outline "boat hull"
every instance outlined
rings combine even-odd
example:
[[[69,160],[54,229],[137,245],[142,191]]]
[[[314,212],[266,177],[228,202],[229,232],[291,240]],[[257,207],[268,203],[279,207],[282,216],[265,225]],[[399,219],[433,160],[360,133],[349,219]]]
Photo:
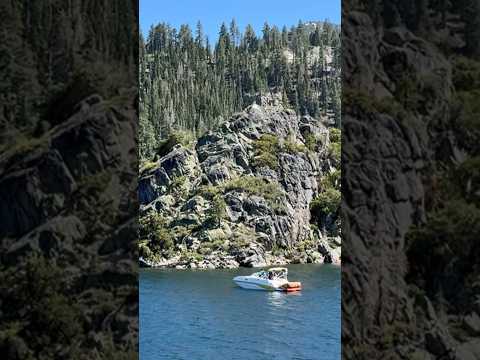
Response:
[[[302,287],[300,282],[289,282],[287,279],[287,274],[288,270],[285,268],[272,268],[267,271],[264,270],[253,274],[249,276],[237,276],[232,279],[241,288],[252,290],[274,291],[293,292],[300,291]]]
[[[272,286],[260,284],[250,283],[242,281],[235,281],[236,284],[240,287],[245,289],[256,290],[270,291],[274,291],[277,289],[273,287]]]
[[[246,289],[254,290],[273,291],[282,291],[281,287],[285,282],[278,282],[274,280],[273,281],[254,278],[246,276],[238,276],[232,280],[240,287]]]

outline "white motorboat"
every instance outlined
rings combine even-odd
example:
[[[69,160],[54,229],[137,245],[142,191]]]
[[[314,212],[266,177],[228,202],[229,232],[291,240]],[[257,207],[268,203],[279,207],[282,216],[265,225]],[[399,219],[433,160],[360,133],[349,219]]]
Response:
[[[286,291],[288,292],[301,290],[301,282],[289,282],[287,278],[288,272],[288,268],[269,268],[271,269],[258,271],[248,276],[237,276],[232,279],[239,286],[246,289],[273,291]]]

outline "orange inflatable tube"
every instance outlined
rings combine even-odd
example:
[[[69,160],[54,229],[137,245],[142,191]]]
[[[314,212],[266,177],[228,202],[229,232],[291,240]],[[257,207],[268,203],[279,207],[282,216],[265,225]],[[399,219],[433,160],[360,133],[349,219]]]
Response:
[[[292,292],[301,291],[301,287],[296,287],[298,288],[288,288],[284,290],[287,292]]]
[[[285,290],[283,291],[289,292],[300,291],[302,287],[301,286],[301,282],[288,282],[288,283],[282,286],[282,288]]]

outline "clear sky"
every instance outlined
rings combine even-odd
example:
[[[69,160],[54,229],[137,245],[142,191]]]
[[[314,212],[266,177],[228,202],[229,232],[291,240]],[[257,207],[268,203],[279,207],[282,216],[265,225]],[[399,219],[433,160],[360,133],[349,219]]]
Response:
[[[234,17],[242,33],[249,22],[258,34],[261,30],[265,21],[272,25],[276,25],[281,29],[285,25],[289,26],[297,24],[300,19],[304,22],[311,21],[321,21],[327,19],[333,23],[340,24],[341,14],[341,0],[205,0],[140,0],[140,28],[145,38],[151,25],[155,25],[161,22],[165,22],[177,28],[182,24],[189,24],[194,31],[198,19],[202,22],[205,34],[213,41],[217,40],[218,31],[222,22],[229,24]]]

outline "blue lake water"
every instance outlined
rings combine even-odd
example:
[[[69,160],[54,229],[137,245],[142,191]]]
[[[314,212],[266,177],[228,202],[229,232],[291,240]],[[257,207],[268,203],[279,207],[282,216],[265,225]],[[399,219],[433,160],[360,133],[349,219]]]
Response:
[[[279,359],[318,360],[341,359],[341,274],[340,267],[329,265],[289,265],[289,281],[301,281],[304,289],[301,293],[287,293],[247,290],[237,287],[232,281],[233,276],[251,274],[255,269],[191,271],[140,269],[140,360],[166,359],[171,360],[262,360]]]

